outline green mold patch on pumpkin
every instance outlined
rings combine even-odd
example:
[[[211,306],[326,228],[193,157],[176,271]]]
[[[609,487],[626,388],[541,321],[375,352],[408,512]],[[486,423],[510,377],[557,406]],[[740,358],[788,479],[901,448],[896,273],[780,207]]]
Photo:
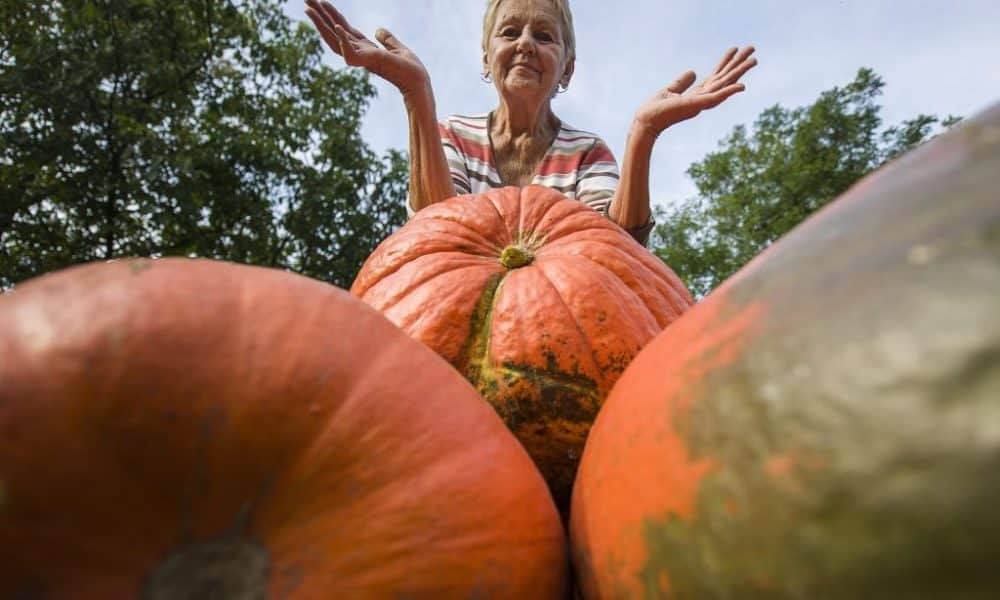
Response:
[[[253,540],[227,536],[185,546],[176,550],[166,557],[149,575],[142,591],[142,600],[164,600],[182,598],[239,598],[249,600],[264,600],[268,597],[267,586],[270,573],[270,557],[266,547]]]
[[[488,398],[537,465],[549,487],[557,507],[564,516],[568,515],[572,494],[572,488],[583,448],[598,407],[597,393],[593,387],[560,380],[543,372],[534,377],[535,369],[523,368],[504,374],[512,379],[512,383],[503,385],[499,398]]]
[[[713,466],[698,479],[689,514],[672,511],[647,519],[642,526],[647,559],[638,575],[646,598],[676,598],[727,597],[754,598],[818,598],[857,597],[847,591],[850,573],[835,564],[852,562],[854,554],[863,552],[881,532],[877,524],[855,519],[847,506],[858,501],[845,481],[832,481],[825,476],[830,460],[819,443],[813,447],[776,417],[781,408],[768,401],[774,391],[761,395],[756,374],[741,364],[736,365],[713,354],[735,352],[742,344],[702,354],[705,364],[716,366],[688,388],[689,406],[673,415],[673,429],[687,452],[692,465],[709,460]]]
[[[494,396],[486,397],[537,464],[561,513],[567,516],[571,500],[573,483],[586,439],[600,406],[600,398],[596,384],[584,375],[554,372],[525,365],[516,365],[507,363],[493,371],[499,375],[499,384]]]
[[[464,361],[459,369],[487,402],[491,404],[508,427],[516,436],[539,467],[562,514],[568,514],[573,482],[585,440],[603,399],[596,381],[581,374],[578,363],[568,373],[559,369],[555,349],[543,348],[540,352],[547,362],[544,367],[506,362],[498,365],[490,353],[492,320],[497,300],[509,271],[489,279],[473,313],[469,338],[461,355]]]
[[[479,388],[482,380],[484,388],[496,387],[496,380],[485,382],[487,378],[482,376],[483,371],[488,372],[490,333],[497,294],[507,274],[496,274],[488,280],[474,310],[471,318],[470,335],[460,355],[461,364],[457,365],[459,369],[473,385]]]
[[[997,351],[983,340],[980,352],[965,351],[964,360],[940,372],[925,366],[879,387],[876,402],[868,378],[852,363],[841,364],[823,347],[858,348],[847,342],[870,336],[876,329],[860,319],[854,324],[822,323],[777,347],[765,335],[753,336],[745,346],[755,352],[706,375],[689,390],[690,409],[675,419],[674,427],[694,459],[714,460],[718,466],[700,482],[692,516],[665,513],[648,519],[641,525],[647,560],[638,574],[646,598],[738,597],[743,598],[953,598],[980,600],[995,594],[995,563],[999,547],[993,535],[1000,527],[994,499],[1000,494],[995,425],[1000,414],[995,401],[1000,385]],[[774,364],[800,364],[802,368],[775,369]],[[851,367],[852,377],[832,376]]]
[[[169,552],[146,576],[141,595],[142,600],[161,600],[211,598],[238,598],[248,600],[264,600],[268,598],[268,584],[272,569],[270,552],[263,544],[248,534],[252,509],[249,504],[242,507],[230,529],[212,538],[187,543]]]
[[[609,356],[601,367],[605,377],[611,380],[616,380],[626,369],[634,357],[633,355],[622,353],[618,353]]]
[[[513,363],[505,363],[490,371],[493,377],[499,376],[500,385],[497,389],[512,391],[519,388],[524,392],[487,398],[511,427],[516,427],[521,422],[537,422],[542,420],[559,418],[574,422],[592,422],[600,406],[597,386],[590,378],[577,374],[566,374]]]
[[[512,430],[522,422],[548,418],[562,418],[578,421],[592,421],[600,405],[597,382],[580,374],[578,366],[570,373],[563,373],[556,368],[556,356],[554,351],[544,349],[542,353],[546,358],[546,369],[509,362],[496,366],[490,352],[492,321],[496,302],[508,274],[498,274],[488,281],[473,313],[469,339],[461,354],[465,363],[459,369],[486,400],[490,402]],[[530,393],[506,393],[518,389],[531,389]]]
[[[692,515],[658,509],[641,523],[645,562],[622,576],[638,578],[646,598],[881,598],[985,600],[996,596],[996,565],[1000,557],[1000,427],[1000,387],[997,237],[994,160],[949,154],[948,146],[937,141],[938,155],[927,149],[909,158],[909,172],[891,166],[858,185],[870,188],[841,198],[839,207],[801,227],[728,289],[743,302],[764,301],[770,306],[757,331],[745,336],[736,360],[690,378],[684,390],[690,410],[672,424],[694,459],[712,459],[718,466],[700,482]],[[981,150],[996,158],[998,136]],[[808,232],[843,232],[834,239]]]

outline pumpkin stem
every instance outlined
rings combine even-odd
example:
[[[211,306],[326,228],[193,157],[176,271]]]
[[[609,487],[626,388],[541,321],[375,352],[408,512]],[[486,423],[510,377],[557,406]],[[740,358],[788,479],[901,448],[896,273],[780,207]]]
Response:
[[[512,245],[505,248],[502,252],[500,258],[500,262],[509,269],[518,268],[530,264],[534,259],[534,254],[528,249],[518,245]]]

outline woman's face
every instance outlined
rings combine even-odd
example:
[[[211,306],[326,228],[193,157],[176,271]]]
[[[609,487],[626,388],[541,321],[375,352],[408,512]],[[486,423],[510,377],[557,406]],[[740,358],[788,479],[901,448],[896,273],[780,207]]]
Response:
[[[496,21],[492,29],[484,58],[485,67],[492,76],[501,95],[507,97],[513,96],[543,99],[549,98],[560,81],[567,82],[572,70],[572,64],[567,62],[564,42],[558,14],[549,0],[504,0],[498,11]]]

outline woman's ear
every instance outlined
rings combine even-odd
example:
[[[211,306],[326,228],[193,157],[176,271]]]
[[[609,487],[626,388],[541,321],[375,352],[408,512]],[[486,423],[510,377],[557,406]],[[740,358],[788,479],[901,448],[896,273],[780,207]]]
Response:
[[[568,86],[573,74],[575,66],[575,57],[570,59],[567,63],[562,76],[559,81],[564,87]]]

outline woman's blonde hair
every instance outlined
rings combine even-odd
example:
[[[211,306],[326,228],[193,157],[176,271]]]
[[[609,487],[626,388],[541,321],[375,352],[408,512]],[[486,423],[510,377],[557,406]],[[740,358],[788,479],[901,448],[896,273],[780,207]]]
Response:
[[[555,8],[559,16],[563,42],[566,53],[566,60],[569,61],[575,58],[575,36],[572,17],[568,0],[549,0]],[[487,6],[483,21],[482,48],[485,53],[496,22],[498,9],[503,0],[487,0]]]

